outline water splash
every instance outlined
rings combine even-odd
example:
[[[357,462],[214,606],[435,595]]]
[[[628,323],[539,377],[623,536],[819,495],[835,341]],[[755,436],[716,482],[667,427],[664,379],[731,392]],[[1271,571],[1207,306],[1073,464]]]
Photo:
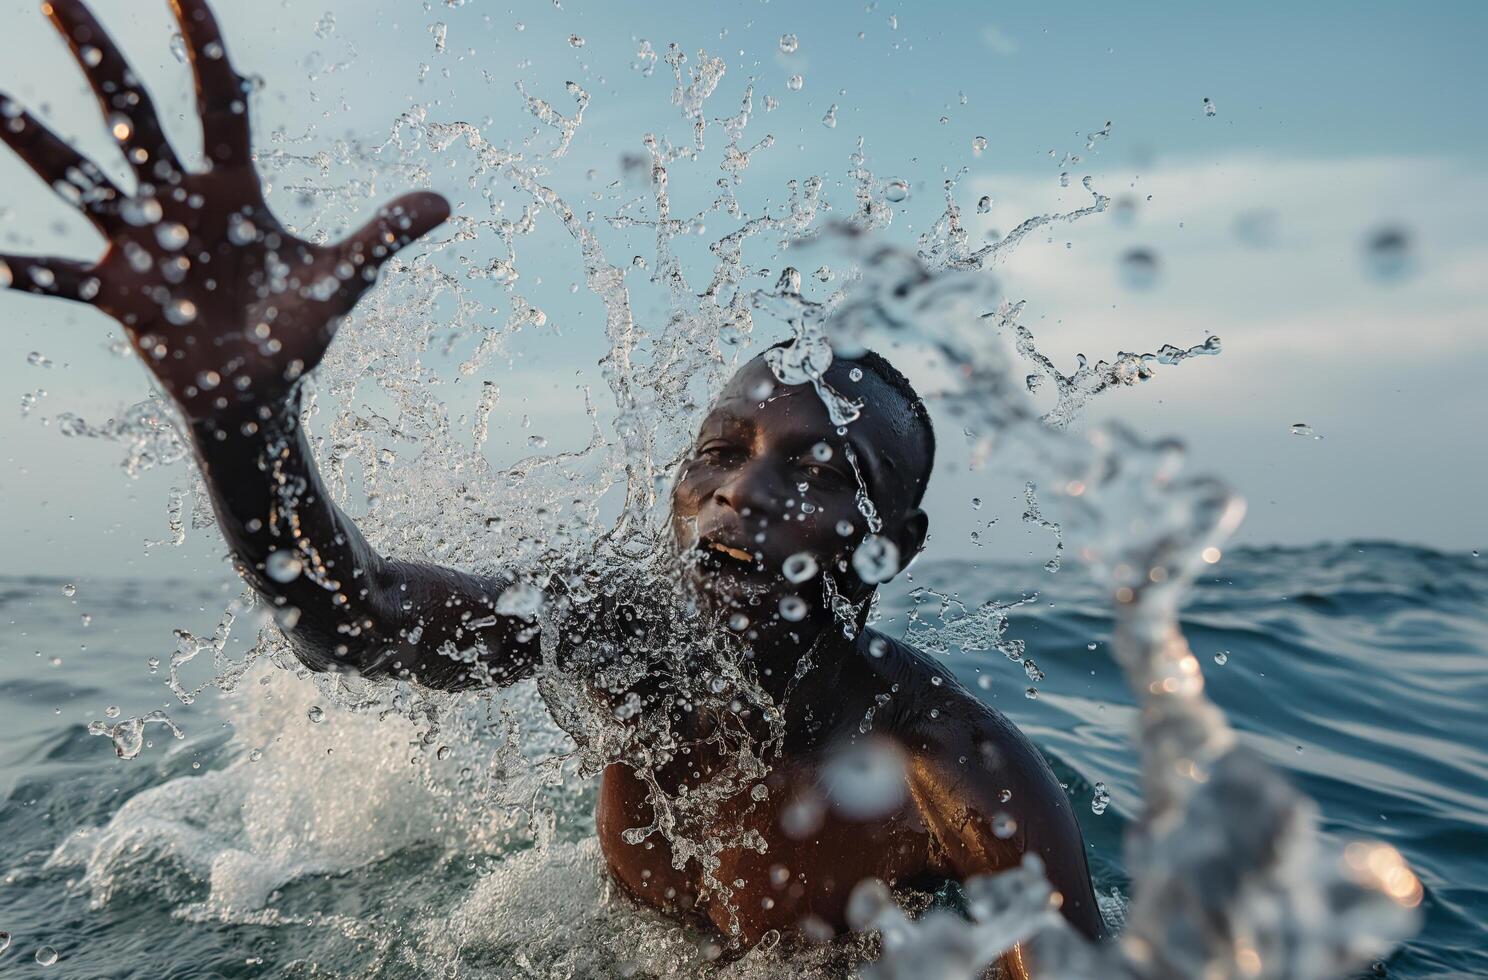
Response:
[[[153,724],[167,728],[175,739],[184,739],[184,733],[163,710],[156,709],[143,716],[132,717],[115,724],[95,720],[88,725],[88,734],[108,737],[112,741],[118,758],[128,760],[137,759],[145,745],[144,731],[146,725]]]
[[[875,976],[971,975],[1012,943],[1031,940],[1040,972],[1061,976],[1318,976],[1345,970],[1407,931],[1420,885],[1389,848],[1365,843],[1329,851],[1316,837],[1314,808],[1246,752],[1203,692],[1202,675],[1175,624],[1184,584],[1239,519],[1239,504],[1216,482],[1183,477],[1179,448],[1111,427],[1076,436],[1070,426],[1091,396],[1153,378],[1158,368],[1220,351],[1218,339],[1058,369],[1018,320],[1024,305],[1003,299],[989,271],[1033,231],[1102,214],[1110,201],[1083,176],[1088,206],[1030,217],[995,242],[974,247],[962,224],[954,177],[945,182],[945,208],[911,252],[883,244],[898,208],[914,204],[910,179],[874,176],[861,139],[845,176],[854,200],[832,229],[822,175],[789,181],[785,203],[749,215],[735,191],[770,135],[750,143],[753,85],[730,117],[709,116],[726,62],[670,44],[664,56],[686,140],[645,135],[608,191],[603,221],[551,175],[580,135],[591,95],[570,82],[571,116],[518,82],[523,108],[555,138],[549,148],[493,144],[483,124],[442,118],[427,104],[403,112],[385,139],[301,155],[283,134],[262,157],[278,188],[324,205],[300,232],[326,239],[387,180],[424,186],[437,167],[455,166],[478,187],[483,212],[460,214],[428,248],[390,263],[388,282],[362,305],[314,379],[306,408],[333,496],[367,504],[360,524],[381,551],[520,576],[510,600],[543,625],[539,680],[495,695],[459,697],[323,674],[307,685],[257,665],[293,663],[276,629],[260,616],[250,654],[233,663],[224,650],[245,602],[230,607],[207,639],[180,628],[168,684],[187,703],[210,684],[242,699],[234,720],[241,758],[226,769],[139,793],[101,829],[68,839],[52,862],[84,866],[83,885],[102,904],[116,884],[167,858],[209,885],[209,897],[182,912],[193,919],[331,925],[267,908],[279,886],[307,875],[339,873],[429,841],[499,855],[446,930],[428,922],[413,949],[451,964],[486,942],[519,966],[564,971],[585,942],[624,969],[684,974],[722,950],[668,927],[633,929],[641,913],[616,914],[598,884],[593,852],[562,837],[588,828],[582,778],[621,758],[650,786],[655,821],[625,832],[635,844],[664,837],[681,864],[696,864],[726,904],[734,889],[713,876],[724,850],[763,844],[716,820],[720,804],[763,779],[780,735],[778,710],[758,685],[738,645],[701,626],[696,609],[675,597],[665,509],[667,479],[690,442],[698,409],[716,394],[753,339],[756,313],[776,318],[798,341],[770,363],[781,383],[812,383],[837,424],[851,425],[861,410],[822,381],[833,356],[884,341],[926,352],[936,363],[936,405],[973,435],[973,460],[986,461],[995,442],[1029,482],[1028,514],[1099,575],[1120,615],[1114,653],[1142,707],[1146,808],[1128,846],[1134,892],[1122,943],[1093,949],[1066,931],[1038,864],[966,884],[967,918],[933,912],[911,920],[882,886],[863,885],[854,897],[854,924],[879,936],[853,947]],[[489,376],[520,331],[557,329],[523,276],[530,236],[550,222],[570,237],[581,282],[604,309],[603,412],[582,389],[591,434],[580,449],[533,454],[499,470],[484,455],[501,389]],[[573,681],[580,669],[619,691],[665,669],[699,709],[725,716],[752,702],[775,722],[762,740],[725,728],[738,765],[680,798],[657,776],[683,738],[666,713],[637,712],[624,724]],[[908,636],[929,651],[998,649],[1033,678],[1042,672],[1004,632],[1020,601],[976,605],[925,591],[939,613],[913,620]],[[563,663],[552,636],[584,629],[598,600],[633,600],[654,629],[647,659]],[[124,441],[129,473],[186,459],[163,404],[148,399],[103,426],[60,414],[63,434]],[[796,255],[831,249],[832,294],[808,299],[795,266],[786,266],[770,292],[753,288],[744,249],[769,242]],[[680,169],[705,166],[711,124],[725,139],[707,176],[718,192],[699,212],[676,213],[670,186]],[[160,712],[88,729],[137,756],[146,722],[175,727]],[[526,914],[532,908],[554,924],[579,909],[579,945],[549,944]],[[706,241],[711,265],[697,276],[679,252],[710,225],[730,230]],[[821,572],[822,595],[850,631],[859,613]],[[193,687],[180,672],[210,650],[213,678]],[[454,351],[473,398],[432,365]],[[632,233],[652,236],[650,262],[624,260]],[[167,510],[172,542],[183,537],[184,502],[174,494]],[[631,291],[650,289],[662,314],[643,318]],[[635,65],[649,76],[660,55],[641,40]],[[865,488],[858,509],[872,531],[878,516]],[[1034,392],[1047,382],[1056,405],[1040,411]],[[898,560],[865,552],[875,574]],[[366,936],[364,923],[337,921],[348,937]],[[515,214],[495,187],[523,195]],[[508,308],[502,318],[487,300],[494,289]]]
[[[954,402],[981,436],[1003,446],[1003,459],[1054,490],[1047,502],[1072,549],[1104,585],[1116,611],[1115,656],[1139,702],[1145,796],[1143,812],[1128,841],[1128,868],[1135,882],[1122,942],[1093,948],[1040,910],[1025,909],[1000,926],[1039,935],[1032,945],[1040,974],[1052,976],[1330,976],[1363,964],[1414,929],[1421,887],[1392,848],[1360,842],[1339,850],[1318,837],[1316,806],[1238,744],[1222,713],[1204,696],[1201,669],[1178,628],[1178,610],[1185,588],[1240,520],[1243,505],[1215,480],[1182,474],[1183,449],[1171,441],[1149,442],[1116,425],[1075,436],[1067,427],[1069,412],[1040,416],[1019,381],[1032,336],[1021,330],[1014,345],[967,337],[968,309],[996,298],[989,284],[964,271],[941,271],[880,250],[867,258],[860,283],[876,297],[892,290],[897,306],[852,302],[853,318],[827,327],[848,332],[853,345],[907,334],[943,356]],[[906,935],[901,947],[922,956],[945,921],[894,925]],[[973,943],[979,923],[954,927],[959,941]],[[990,941],[981,950],[984,964],[1005,947]],[[888,968],[908,971],[915,960],[908,954]],[[1013,322],[1005,315],[993,321],[1005,331]],[[918,312],[912,320],[894,314],[903,308]]]

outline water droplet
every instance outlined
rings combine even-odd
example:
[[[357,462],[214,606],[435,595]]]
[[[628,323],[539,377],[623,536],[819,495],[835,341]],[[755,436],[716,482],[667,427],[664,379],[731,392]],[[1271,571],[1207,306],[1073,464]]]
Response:
[[[228,238],[235,245],[248,245],[257,239],[257,229],[254,223],[242,214],[234,214],[229,217],[228,230]]]
[[[825,813],[825,805],[816,793],[801,793],[781,811],[780,826],[787,836],[797,840],[805,838],[821,827]]]
[[[858,382],[862,380],[863,376],[863,372],[860,368],[854,367],[849,370],[849,379],[854,382]]]
[[[5,931],[0,931],[0,952],[4,952],[9,946],[11,942],[11,937],[9,933]]]
[[[850,521],[844,519],[837,522],[835,529],[839,536],[845,537],[849,537],[854,533],[855,529],[853,525]]]
[[[109,115],[108,124],[111,133],[117,141],[124,142],[130,139],[133,133],[133,126],[128,117],[118,113]]]
[[[189,231],[184,225],[178,222],[168,222],[157,225],[155,232],[155,237],[162,248],[171,251],[179,250],[186,245],[189,239]]]
[[[569,45],[575,49],[584,47],[586,42],[584,38],[576,34],[571,34],[568,39]]]
[[[786,559],[782,565],[782,573],[786,580],[794,584],[798,584],[808,580],[818,573],[818,565],[814,556],[809,553],[801,552],[792,555]]]
[[[308,719],[313,723],[318,724],[324,721],[325,715],[324,709],[318,705],[314,705],[309,708],[307,715]]]
[[[547,447],[548,443],[547,438],[541,435],[533,435],[528,437],[528,447],[535,449],[543,449]]]
[[[901,179],[896,178],[888,182],[885,187],[884,195],[887,200],[895,203],[904,201],[909,196],[910,190],[908,183]]]
[[[48,289],[55,285],[56,279],[55,275],[52,270],[41,266],[33,266],[29,271],[29,277],[35,285],[43,289]]]
[[[58,951],[53,947],[49,945],[43,945],[35,952],[35,960],[39,965],[48,966],[55,964],[59,958]]]
[[[69,583],[63,586],[62,591],[63,595],[70,598],[75,596],[77,591],[75,584]]]
[[[779,47],[782,52],[788,54],[794,53],[798,50],[799,44],[797,35],[793,33],[788,33],[781,36],[779,43]]]
[[[143,227],[155,224],[161,220],[163,213],[162,208],[158,200],[152,196],[126,198],[120,208],[120,214],[128,224],[137,227]]]
[[[147,658],[147,667],[150,673],[153,674],[157,672],[161,662],[159,657],[153,657]]]
[[[1321,440],[1322,436],[1317,434],[1309,424],[1304,422],[1297,422],[1292,424],[1289,428],[1291,434],[1299,436],[1310,437],[1316,440]]]
[[[1213,659],[1215,664],[1222,666],[1228,662],[1228,655],[1226,651],[1220,651],[1215,653]]]
[[[119,706],[115,705],[106,706],[105,713],[106,717],[111,719],[119,717],[121,710]]]
[[[44,368],[49,368],[54,365],[51,360],[39,352],[33,351],[27,355],[27,363],[32,366]]]
[[[800,74],[794,74],[787,79],[787,87],[792,91],[800,91],[804,84],[804,77]]]
[[[1110,802],[1110,795],[1104,782],[1098,781],[1094,785],[1091,806],[1092,812],[1096,815],[1102,815],[1108,807]]]
[[[983,690],[989,690],[993,687],[993,682],[990,675],[985,673],[978,676],[977,681],[977,686]]]
[[[80,48],[79,53],[82,60],[87,66],[94,67],[100,65],[103,59],[103,53],[97,47],[90,45],[85,45]]]
[[[131,268],[140,273],[148,272],[153,267],[153,259],[149,251],[132,241],[127,241],[124,247],[125,256]]]
[[[174,32],[171,36],[169,42],[169,47],[172,54],[178,62],[184,64],[188,62],[189,58],[189,54],[185,40],[183,36],[180,32]]]
[[[888,645],[886,641],[880,637],[875,637],[868,643],[868,648],[870,655],[876,659],[880,659],[885,656],[888,650]]]
[[[1215,105],[1208,97],[1202,99],[1203,110],[1206,117],[1214,117],[1217,113],[1217,109]]]
[[[750,623],[749,617],[742,613],[736,612],[729,617],[728,622],[728,627],[736,632],[741,632],[748,628]]]
[[[807,603],[799,597],[794,595],[788,595],[781,598],[779,605],[779,611],[782,618],[790,622],[798,622],[804,619],[809,611]]]
[[[164,309],[164,314],[167,321],[173,325],[180,326],[188,324],[195,320],[197,313],[197,307],[192,301],[184,298],[177,298],[168,303]]]
[[[1000,812],[994,815],[992,822],[992,829],[994,834],[998,839],[1005,840],[1009,839],[1016,834],[1018,825],[1016,820],[1008,814]]]
[[[971,500],[971,504],[974,510],[980,510],[984,504],[980,497],[973,497]]]
[[[518,581],[502,591],[495,604],[495,613],[506,616],[512,616],[533,621],[541,613],[544,603],[544,594],[542,590],[525,581]]]
[[[269,554],[265,560],[265,572],[273,580],[280,583],[289,583],[298,578],[303,572],[303,562],[295,553],[285,550],[275,550]]]
[[[1367,272],[1375,279],[1386,282],[1404,279],[1412,270],[1414,265],[1410,235],[1406,230],[1396,227],[1384,227],[1371,232],[1366,241],[1365,256]]]
[[[261,760],[263,756],[262,749],[255,748],[250,751],[248,758],[250,762],[257,762]]]
[[[899,570],[899,555],[897,546],[891,541],[876,534],[870,534],[859,544],[852,557],[852,565],[857,574],[865,583],[874,584],[885,582],[893,578]]]
[[[898,810],[903,804],[907,795],[906,762],[903,752],[891,743],[883,740],[866,740],[849,744],[831,754],[821,772],[821,786],[833,810],[850,820],[867,821],[884,817]]]
[[[992,204],[992,197],[985,195],[977,201],[977,212],[985,214],[990,212]]]
[[[1030,700],[1036,700],[1038,697],[1038,690],[1033,687],[1028,687],[1025,692],[1025,697]]]
[[[837,104],[833,103],[822,119],[822,124],[828,128],[835,128],[837,124],[837,120],[836,116],[838,108]]]
[[[1151,288],[1157,281],[1159,269],[1158,257],[1153,252],[1145,248],[1134,248],[1127,251],[1120,260],[1119,269],[1121,281],[1127,288],[1139,290]]]

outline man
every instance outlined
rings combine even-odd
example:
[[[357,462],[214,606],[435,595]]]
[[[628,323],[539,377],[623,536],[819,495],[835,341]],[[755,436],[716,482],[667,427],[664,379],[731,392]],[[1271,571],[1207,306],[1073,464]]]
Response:
[[[877,354],[837,361],[813,379],[864,408],[849,426],[834,425],[813,384],[782,384],[782,347],[746,363],[710,410],[672,492],[676,604],[648,605],[577,573],[551,576],[535,609],[526,580],[489,578],[379,555],[325,493],[300,422],[300,380],[318,365],[336,330],[391,255],[446,220],[449,205],[435,193],[406,194],[339,245],[319,246],[295,238],[269,213],[251,157],[245,84],[231,66],[205,0],[173,0],[195,72],[207,170],[189,173],[166,140],[149,98],[97,21],[79,0],[53,0],[42,8],[66,38],[98,97],[139,185],[132,197],[11,100],[0,94],[0,138],[93,222],[110,244],[98,264],[0,254],[0,286],[92,304],[121,323],[136,352],[183,415],[222,528],[241,573],[276,615],[295,652],[310,668],[403,678],[444,690],[509,684],[539,672],[551,683],[555,665],[618,718],[663,717],[666,745],[636,737],[606,760],[596,823],[611,874],[635,899],[718,931],[737,949],[779,930],[823,937],[846,930],[848,895],[865,879],[918,888],[1010,867],[1029,852],[1041,857],[1070,923],[1090,938],[1102,933],[1078,827],[1060,785],[1036,749],[1005,718],[967,693],[939,663],[865,626],[872,592],[921,550],[928,520],[920,506],[935,452],[928,414],[906,380]],[[736,672],[715,681],[757,693],[710,701],[689,695],[683,677],[693,666],[657,654],[688,649],[666,609],[689,609]]]

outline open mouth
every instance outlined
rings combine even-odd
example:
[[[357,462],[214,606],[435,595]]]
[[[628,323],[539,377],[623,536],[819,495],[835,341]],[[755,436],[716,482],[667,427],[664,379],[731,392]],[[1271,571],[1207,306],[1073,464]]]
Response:
[[[716,574],[720,573],[741,579],[753,579],[758,577],[764,570],[760,559],[753,553],[743,548],[714,539],[705,537],[696,544],[694,552],[699,567],[710,570]]]
[[[716,541],[707,543],[706,549],[719,553],[735,560],[753,565],[755,564],[755,556],[741,549],[729,546]]]

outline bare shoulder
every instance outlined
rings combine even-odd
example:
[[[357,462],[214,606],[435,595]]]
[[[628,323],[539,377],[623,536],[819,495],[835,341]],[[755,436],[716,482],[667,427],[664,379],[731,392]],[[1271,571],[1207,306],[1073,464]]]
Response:
[[[959,768],[1038,772],[1054,779],[1041,753],[1012,720],[969,690],[940,660],[904,642],[867,629],[860,645],[866,652],[865,660],[889,692],[884,714],[884,733],[893,735],[912,756],[937,768],[948,762]]]
[[[1088,871],[1082,834],[1063,786],[1038,748],[1008,717],[974,695],[940,662],[904,643],[876,634],[868,639],[886,641],[872,669],[891,686],[894,708],[883,733],[893,738],[905,752],[908,778],[927,824],[932,827],[953,868],[962,875],[998,871],[1020,861],[1025,853],[1037,854],[1050,880],[1063,896],[1065,916],[1084,934],[1093,938],[1103,932]]]

